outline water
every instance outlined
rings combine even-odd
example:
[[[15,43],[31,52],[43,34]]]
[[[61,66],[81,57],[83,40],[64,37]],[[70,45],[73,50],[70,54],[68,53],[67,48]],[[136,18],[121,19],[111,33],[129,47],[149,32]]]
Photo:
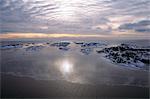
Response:
[[[94,85],[98,84],[119,85],[125,85],[144,86],[148,86],[148,71],[138,70],[132,69],[127,67],[119,66],[118,65],[113,63],[109,60],[107,59],[101,54],[95,53],[98,48],[99,50],[111,45],[116,45],[121,43],[125,41],[119,41],[110,43],[110,41],[98,41],[96,42],[101,42],[103,44],[98,47],[92,47],[92,50],[87,50],[87,53],[82,52],[81,49],[80,45],[78,45],[73,42],[68,46],[69,49],[65,50],[55,46],[50,46],[50,44],[48,43],[53,43],[52,41],[50,42],[41,42],[27,41],[21,42],[17,41],[11,42],[6,41],[1,43],[3,44],[1,45],[16,44],[20,43],[24,46],[20,48],[2,49],[1,50],[1,72],[4,73],[13,75],[17,76],[30,77],[39,80],[63,80],[74,83],[89,84],[94,84]],[[148,46],[146,42],[148,41],[132,41],[132,43],[141,46]],[[29,46],[33,46],[32,45],[42,46],[43,47],[33,48],[31,47],[29,50]],[[131,41],[129,41],[125,43],[130,43]]]

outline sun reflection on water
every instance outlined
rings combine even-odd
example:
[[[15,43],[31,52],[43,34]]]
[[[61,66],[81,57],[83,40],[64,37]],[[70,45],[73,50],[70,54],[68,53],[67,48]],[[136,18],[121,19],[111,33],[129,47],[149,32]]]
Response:
[[[83,82],[81,78],[78,74],[75,68],[75,64],[73,60],[66,58],[65,59],[59,60],[56,62],[59,72],[60,70],[61,76],[62,76],[64,80],[74,83],[82,83]]]
[[[73,61],[67,58],[63,58],[65,59],[57,60],[56,63],[57,67],[60,72],[61,73],[64,78],[65,76],[65,78],[73,75],[74,73],[74,63],[72,62]]]
[[[63,74],[69,74],[73,72],[73,65],[70,61],[66,60],[65,60],[62,62],[61,71]]]

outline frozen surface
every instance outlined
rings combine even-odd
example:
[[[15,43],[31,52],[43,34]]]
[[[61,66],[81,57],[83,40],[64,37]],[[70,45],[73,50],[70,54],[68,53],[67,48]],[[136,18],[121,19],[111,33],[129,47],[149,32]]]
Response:
[[[109,59],[113,62],[122,66],[126,66],[130,68],[130,67],[133,68],[138,69],[149,70],[150,56],[150,48],[140,48],[134,45],[122,44],[120,45],[107,48],[102,49],[104,50],[97,51],[97,53],[105,53],[105,57]]]
[[[35,79],[58,80],[65,80],[70,82],[87,84],[105,84],[114,85],[118,84],[125,85],[144,86],[148,86],[149,54],[149,47],[143,47],[135,45],[123,44],[108,44],[100,41],[96,42],[90,42],[80,41],[76,42],[72,41],[61,41],[55,42],[51,41],[47,42],[21,42],[2,42],[0,47],[1,51],[1,72],[13,75],[20,76],[24,76],[31,77]]]

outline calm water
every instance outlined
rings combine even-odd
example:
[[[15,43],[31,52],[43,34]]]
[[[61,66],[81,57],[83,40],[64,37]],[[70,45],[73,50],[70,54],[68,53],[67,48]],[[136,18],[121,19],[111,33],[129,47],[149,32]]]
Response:
[[[124,85],[147,86],[148,86],[148,71],[136,70],[127,67],[119,66],[113,63],[109,60],[105,58],[104,58],[102,54],[97,54],[96,51],[97,49],[101,49],[107,46],[103,45],[97,48],[92,48],[92,51],[88,54],[82,53],[81,50],[80,52],[81,48],[80,46],[73,43],[69,44],[69,49],[65,50],[61,50],[57,47],[46,45],[46,42],[33,42],[38,44],[45,45],[46,46],[36,50],[26,50],[27,46],[25,47],[6,50],[1,50],[1,72],[13,75],[19,76],[23,76],[31,77],[35,79],[50,80],[63,80],[75,83],[90,84],[104,84],[115,85],[119,84]],[[123,42],[135,44],[141,46],[150,46],[146,42],[148,41],[120,41],[114,42],[107,41],[109,42],[104,42],[108,44],[108,46],[111,45],[119,44]],[[31,43],[31,41],[26,42],[22,42],[16,41],[14,42],[2,42],[2,45],[6,45],[12,43],[20,43],[24,44]]]

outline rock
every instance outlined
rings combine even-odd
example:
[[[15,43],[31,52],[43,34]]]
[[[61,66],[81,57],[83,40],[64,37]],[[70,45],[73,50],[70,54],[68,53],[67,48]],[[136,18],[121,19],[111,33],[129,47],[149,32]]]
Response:
[[[85,43],[83,42],[74,42],[75,44],[82,45]]]
[[[146,59],[140,59],[142,60],[139,60],[145,64],[150,64],[150,60]]]
[[[5,49],[3,50],[7,49],[11,49],[16,48],[14,49],[18,48],[22,48],[24,46],[21,44],[14,44],[10,45],[6,45],[0,46],[0,49]]]
[[[86,55],[90,54],[93,50],[92,48],[83,48],[85,49],[80,49],[82,50],[80,51]]]
[[[104,51],[102,50],[98,51],[95,52],[99,53],[104,53]]]
[[[43,48],[45,47],[40,45],[38,46],[30,46],[26,48],[26,51],[38,51],[42,49]]]
[[[81,44],[81,47],[96,47],[101,46],[106,44],[101,43],[91,42],[89,43],[87,43]]]
[[[63,42],[59,42],[51,44],[51,46],[62,47],[66,47],[71,43],[69,42],[61,41]]]
[[[109,59],[115,63],[119,64],[123,64],[127,65],[126,64],[137,67],[142,68],[142,66],[149,66],[150,61],[149,56],[150,58],[149,50],[150,52],[150,49],[146,48],[137,48],[137,46],[133,46],[126,44],[123,44],[119,45],[115,47],[104,48],[103,50],[97,51],[97,53],[105,53],[105,57]]]
[[[67,51],[70,49],[66,47],[59,47],[60,50]]]

